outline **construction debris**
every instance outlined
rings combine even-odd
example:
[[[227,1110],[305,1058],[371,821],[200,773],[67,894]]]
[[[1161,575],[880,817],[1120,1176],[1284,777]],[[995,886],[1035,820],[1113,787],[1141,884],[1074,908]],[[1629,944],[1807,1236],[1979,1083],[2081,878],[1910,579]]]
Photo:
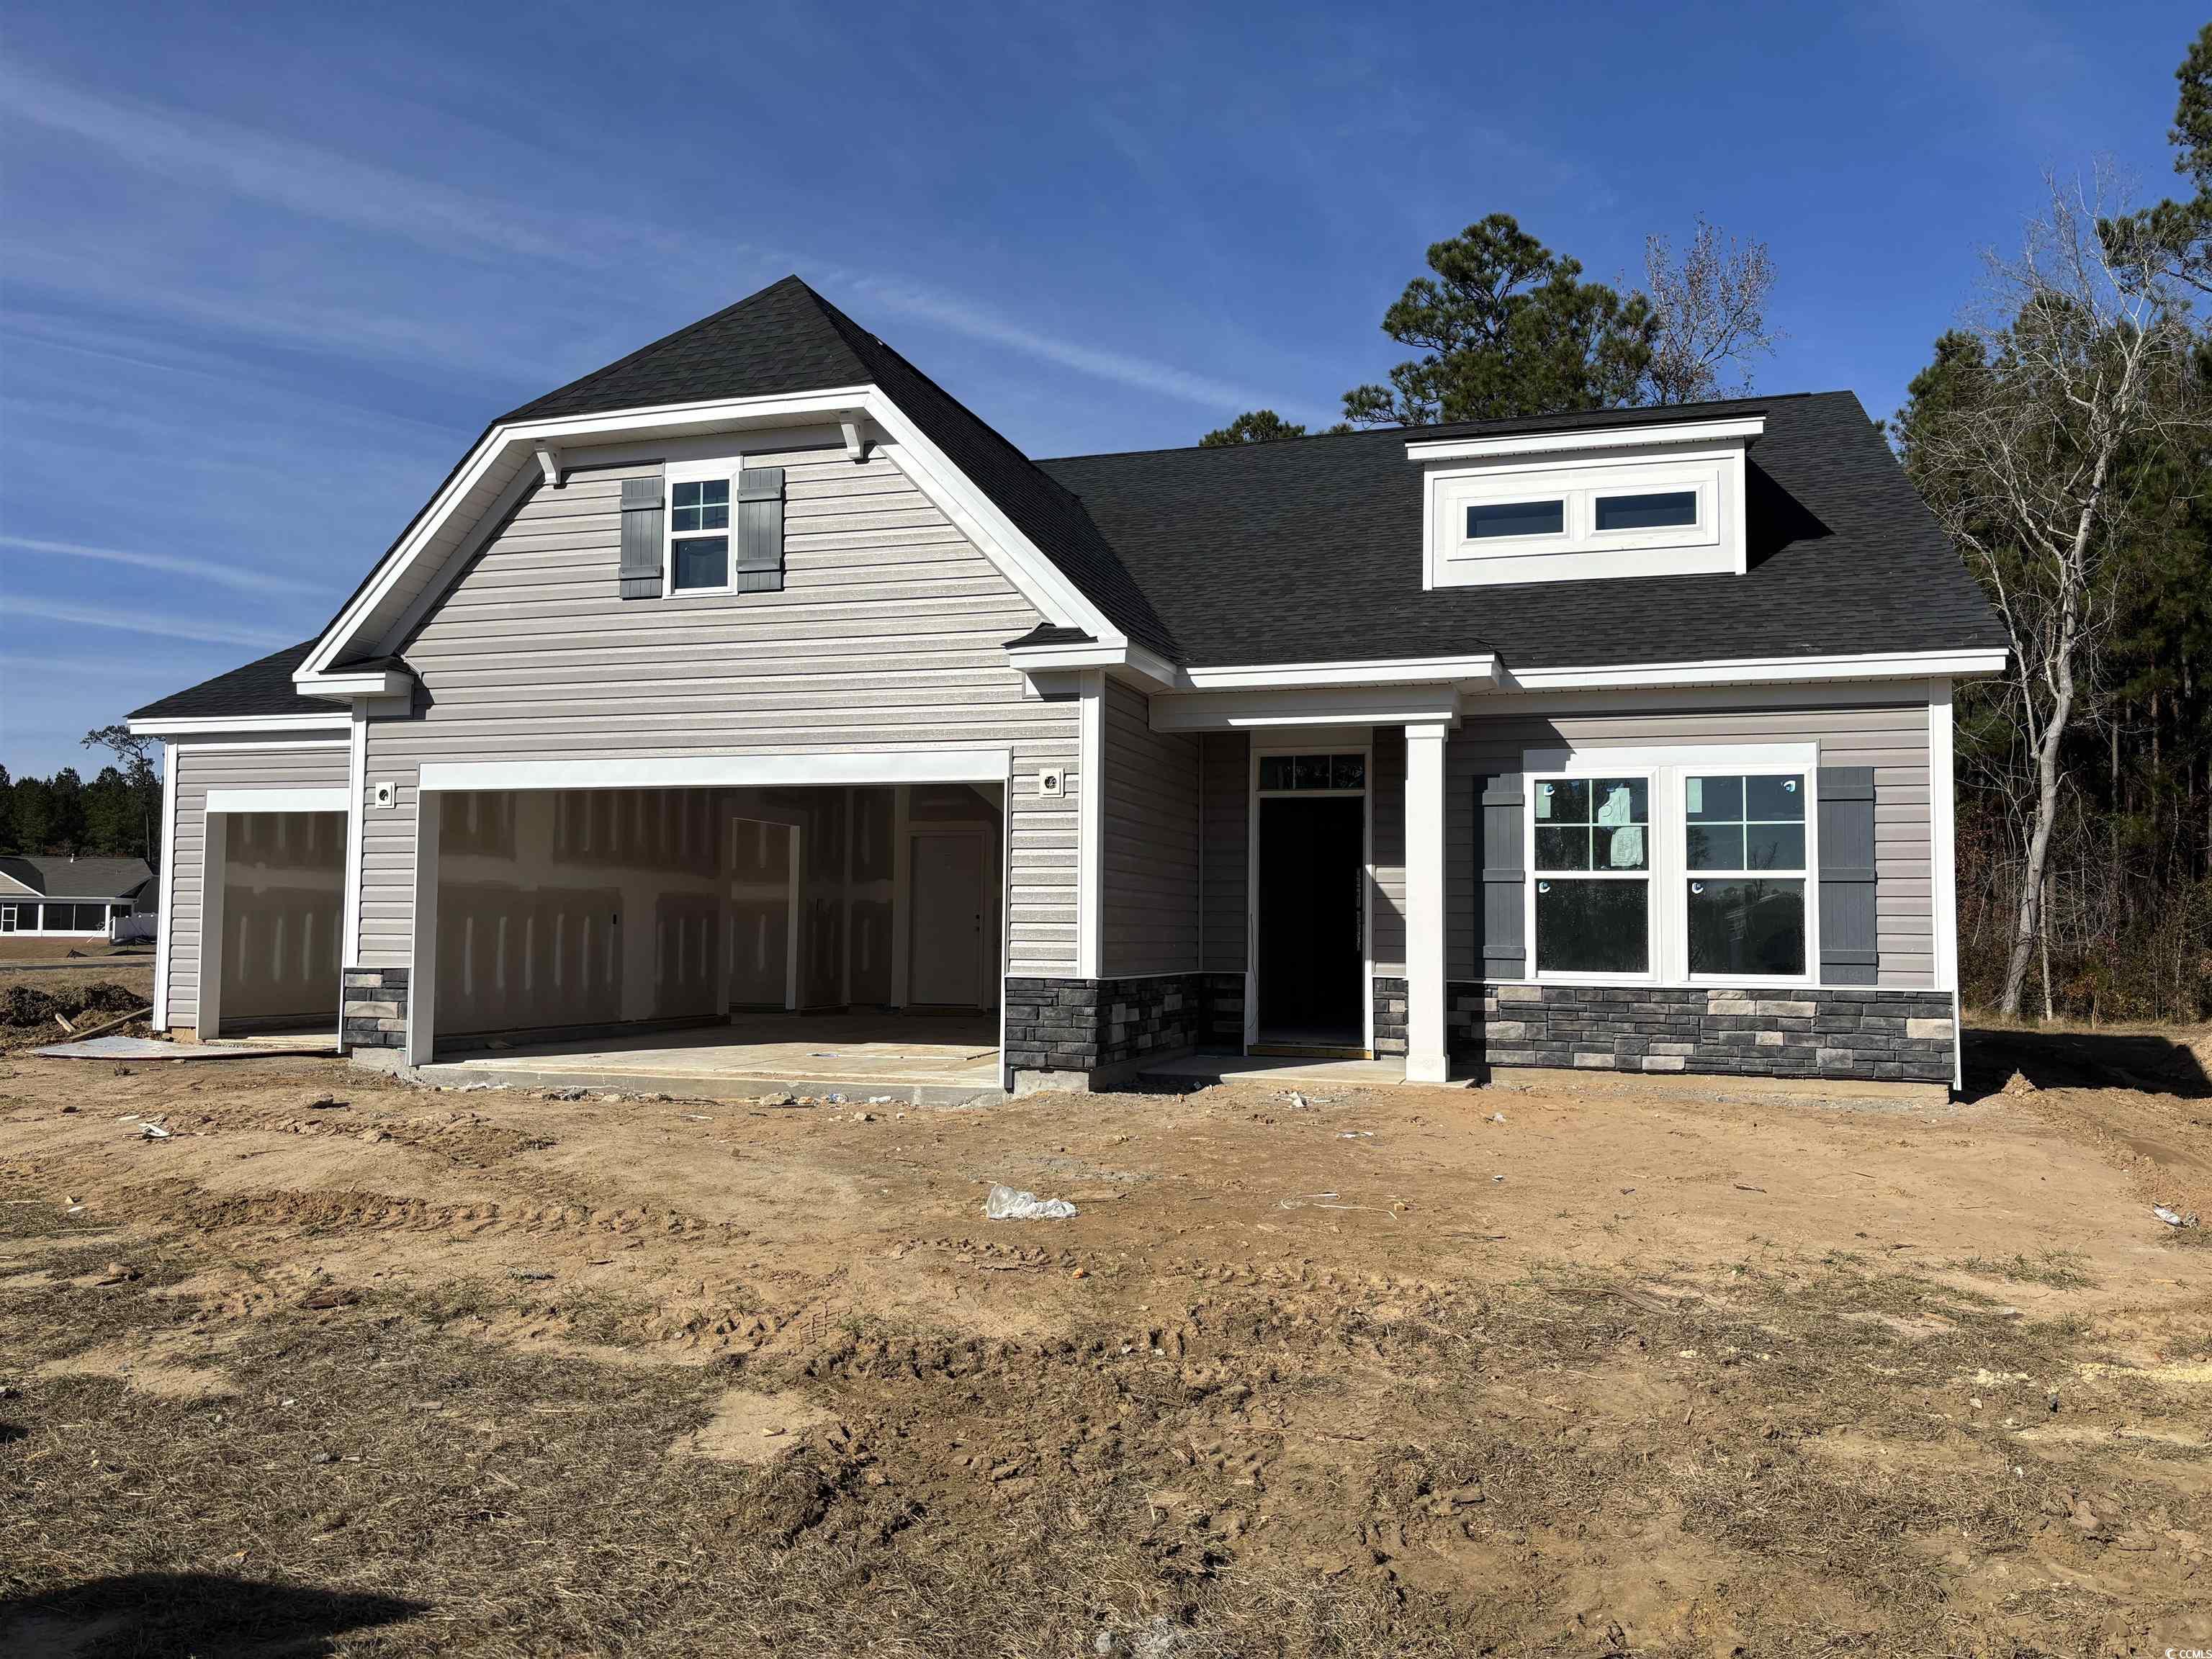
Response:
[[[1076,1206],[1067,1200],[1058,1199],[1041,1200],[1032,1192],[1011,1188],[1001,1184],[994,1184],[988,1194],[985,1208],[986,1218],[995,1220],[1023,1220],[1068,1218],[1079,1214]]]

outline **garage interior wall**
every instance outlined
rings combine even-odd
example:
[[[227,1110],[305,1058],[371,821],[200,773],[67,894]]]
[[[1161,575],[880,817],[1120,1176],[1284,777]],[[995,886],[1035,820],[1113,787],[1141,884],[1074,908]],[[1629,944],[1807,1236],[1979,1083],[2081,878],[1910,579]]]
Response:
[[[210,819],[209,834],[223,836],[222,873],[220,1020],[225,1030],[240,1030],[259,1024],[335,1021],[337,1011],[347,823],[343,812],[219,813]]]
[[[984,872],[991,894],[1000,891],[999,801],[995,790],[960,785],[773,789],[692,788],[452,793],[430,796],[440,811],[436,1029],[441,1038],[719,1016],[738,1009],[894,1007],[903,1002],[898,904],[908,878],[897,841],[930,824],[974,824],[988,849]],[[978,983],[978,1004],[990,1006],[997,980],[1002,909],[993,904],[986,932],[988,981]],[[787,933],[796,892],[799,932],[795,955]]]

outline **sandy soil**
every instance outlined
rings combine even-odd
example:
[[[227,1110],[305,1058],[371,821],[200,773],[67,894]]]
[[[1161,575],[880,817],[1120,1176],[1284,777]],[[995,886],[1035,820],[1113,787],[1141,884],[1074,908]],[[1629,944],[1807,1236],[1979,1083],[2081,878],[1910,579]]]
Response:
[[[1219,1654],[1270,1653],[2129,1653],[2212,1638],[2212,1248],[2150,1213],[2154,1201],[2212,1216],[2212,1103],[2183,1051],[2143,1035],[2140,1052],[1995,1039],[1975,1054],[1976,1097],[1954,1105],[1694,1089],[1379,1091],[1298,1099],[1251,1087],[935,1109],[426,1091],[319,1061],[115,1067],[14,1057],[0,1071],[0,1650],[60,1652]],[[986,1222],[994,1181],[1075,1201],[1072,1221]],[[2105,1063],[2167,1091],[2097,1086]]]

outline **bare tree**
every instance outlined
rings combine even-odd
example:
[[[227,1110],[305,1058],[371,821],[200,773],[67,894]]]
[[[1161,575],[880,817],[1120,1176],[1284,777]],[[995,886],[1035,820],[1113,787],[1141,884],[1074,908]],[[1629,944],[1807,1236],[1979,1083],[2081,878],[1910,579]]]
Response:
[[[1677,264],[1668,237],[1655,234],[1646,238],[1645,263],[1649,296],[1657,325],[1647,376],[1651,403],[1673,405],[1748,391],[1751,357],[1771,353],[1778,335],[1766,325],[1765,309],[1776,278],[1767,246],[1758,241],[1740,242],[1700,218],[1688,247]],[[1735,377],[1724,384],[1723,369],[1733,370]]]
[[[2051,179],[2049,211],[2032,224],[2018,258],[1990,257],[1986,310],[1971,329],[1973,347],[1952,362],[1950,394],[1912,435],[1915,473],[1955,541],[1978,568],[2008,635],[2011,653],[2002,707],[2018,739],[2021,773],[2006,798],[2024,849],[2001,1005],[2006,1016],[2017,1017],[2042,928],[2053,836],[2066,787],[2065,747],[2094,688],[2114,594],[2110,554],[2117,530],[2135,507],[2130,492],[2154,471],[2141,464],[2173,428],[2202,418],[2193,404],[2191,318],[2172,272],[2108,246],[2097,232],[2109,185],[2102,177],[2090,191]]]

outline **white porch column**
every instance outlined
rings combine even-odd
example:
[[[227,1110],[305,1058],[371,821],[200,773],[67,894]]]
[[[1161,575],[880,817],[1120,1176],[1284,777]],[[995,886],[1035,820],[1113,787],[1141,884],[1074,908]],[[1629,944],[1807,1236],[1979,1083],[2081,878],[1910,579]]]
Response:
[[[1406,953],[1407,977],[1407,1078],[1414,1081],[1442,1082],[1447,1079],[1449,1065],[1446,1036],[1444,823],[1444,759],[1448,726],[1441,723],[1407,725],[1407,769],[1405,791]]]

